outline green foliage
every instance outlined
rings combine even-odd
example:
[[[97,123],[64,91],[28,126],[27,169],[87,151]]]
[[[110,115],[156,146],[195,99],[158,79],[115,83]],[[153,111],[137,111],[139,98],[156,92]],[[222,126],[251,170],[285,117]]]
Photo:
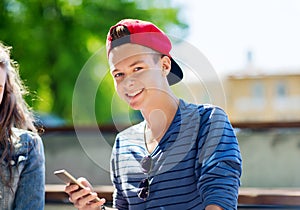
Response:
[[[121,19],[126,18],[135,18],[153,21],[160,27],[164,29],[176,27],[185,32],[186,25],[178,20],[178,8],[171,8],[169,0],[159,1],[101,0],[1,0],[0,5],[0,40],[6,44],[13,46],[13,57],[20,65],[20,73],[31,94],[26,98],[29,104],[37,111],[54,113],[72,123],[72,99],[74,87],[77,78],[81,70],[90,57],[99,49],[105,47],[105,40],[109,27]],[[104,79],[101,83],[101,87],[98,92],[95,104],[97,119],[98,123],[108,123],[112,121],[111,110],[109,104],[114,93],[113,82],[109,79]],[[106,66],[106,59],[104,55],[101,59]],[[98,83],[95,79],[90,81],[94,83]],[[157,7],[160,3],[164,7]]]

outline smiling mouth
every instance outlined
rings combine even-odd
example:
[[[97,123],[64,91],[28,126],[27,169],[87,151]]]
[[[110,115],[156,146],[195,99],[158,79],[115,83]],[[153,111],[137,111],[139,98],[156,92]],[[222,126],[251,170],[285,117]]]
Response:
[[[139,94],[144,90],[142,89],[138,90],[134,92],[125,94],[127,95],[126,96],[131,98],[134,97]]]

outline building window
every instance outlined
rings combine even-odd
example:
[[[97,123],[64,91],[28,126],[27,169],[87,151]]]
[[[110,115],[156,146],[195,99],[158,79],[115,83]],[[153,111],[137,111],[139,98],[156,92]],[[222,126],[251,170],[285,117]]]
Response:
[[[285,83],[283,82],[278,82],[276,85],[276,97],[279,98],[283,98],[287,96],[287,87]]]
[[[252,91],[252,95],[254,99],[263,99],[264,97],[264,87],[262,83],[260,82],[256,82],[253,84]]]

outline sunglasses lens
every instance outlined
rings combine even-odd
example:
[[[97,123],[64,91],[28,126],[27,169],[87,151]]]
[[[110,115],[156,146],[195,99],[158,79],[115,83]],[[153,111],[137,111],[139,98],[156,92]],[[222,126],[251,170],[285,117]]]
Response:
[[[147,197],[148,199],[149,193],[149,181],[148,179],[144,179],[140,182],[139,187],[138,193],[137,193],[139,198],[146,200]]]
[[[146,200],[148,197],[150,192],[149,187],[149,182],[148,178],[146,178],[141,181],[138,188],[139,188],[137,194],[140,199]],[[151,170],[152,169],[152,165],[153,161],[151,156],[149,155],[147,156],[145,156],[140,162],[141,168],[143,173],[148,174]]]
[[[149,180],[148,179],[144,179],[140,182],[139,187],[139,188],[143,188],[147,187],[148,189],[149,185]]]
[[[149,194],[149,188],[142,188],[140,191],[139,189],[138,196],[141,200],[142,199],[146,200],[148,198]]]
[[[152,163],[153,161],[151,156],[149,155],[150,156],[146,156],[140,161],[142,162],[140,162],[143,173],[149,173],[152,167]]]

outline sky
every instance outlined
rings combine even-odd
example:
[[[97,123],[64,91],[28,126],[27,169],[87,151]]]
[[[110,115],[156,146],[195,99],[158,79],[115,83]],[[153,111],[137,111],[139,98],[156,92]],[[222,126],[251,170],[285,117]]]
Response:
[[[300,72],[300,0],[173,0],[182,7],[180,18],[189,23],[189,35],[185,40],[198,48],[206,57],[217,72],[221,74],[225,74],[245,68],[247,64],[247,52],[252,51],[252,62],[255,67],[263,69],[270,72],[284,71],[291,70]]]

